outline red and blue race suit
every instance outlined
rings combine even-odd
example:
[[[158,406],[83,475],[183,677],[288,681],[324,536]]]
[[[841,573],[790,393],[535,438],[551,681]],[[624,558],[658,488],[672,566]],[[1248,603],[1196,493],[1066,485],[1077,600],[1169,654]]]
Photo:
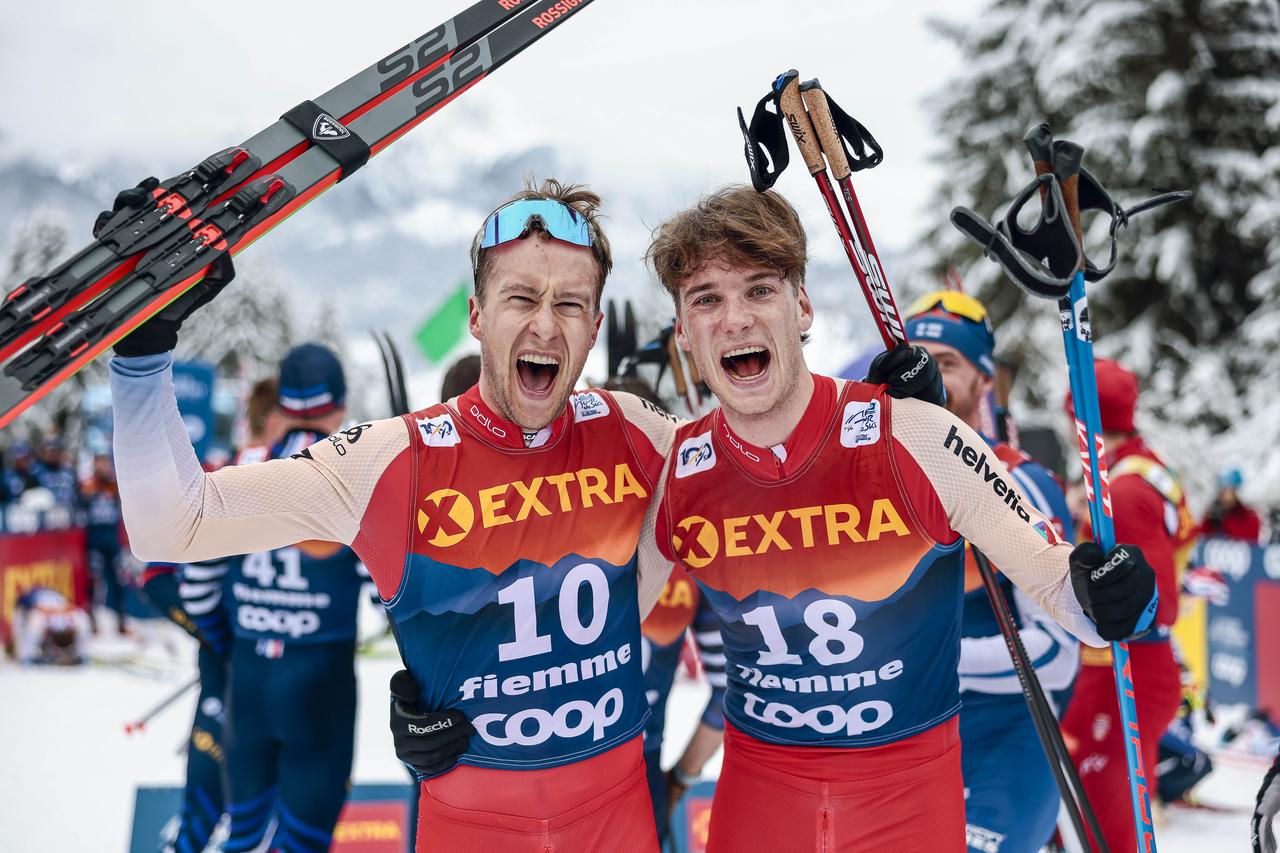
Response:
[[[235,551],[270,550],[310,538],[349,544],[365,563],[397,627],[405,661],[422,688],[421,703],[426,709],[460,708],[478,731],[456,769],[422,784],[419,849],[543,850],[588,848],[621,831],[639,850],[656,847],[639,737],[647,712],[640,675],[639,622],[659,593],[670,565],[650,546],[636,556],[643,529],[652,530],[653,502],[674,427],[672,420],[628,394],[579,393],[549,427],[529,436],[486,406],[477,388],[453,401],[406,416],[345,429],[288,458],[206,474],[196,464],[173,401],[167,356],[112,360],[118,467],[130,538],[145,556],[188,561]]]
[[[677,431],[658,530],[658,542],[696,579],[721,621],[728,668],[726,757],[712,812],[710,849],[861,850],[873,839],[878,849],[964,849],[964,808],[956,722],[965,536],[974,542],[1075,635],[1102,645],[1070,587],[1067,559],[1070,549],[1022,494],[1004,467],[977,434],[940,407],[913,400],[890,400],[879,386],[814,377],[815,391],[800,422],[785,443],[756,447],[734,433],[719,410]]]

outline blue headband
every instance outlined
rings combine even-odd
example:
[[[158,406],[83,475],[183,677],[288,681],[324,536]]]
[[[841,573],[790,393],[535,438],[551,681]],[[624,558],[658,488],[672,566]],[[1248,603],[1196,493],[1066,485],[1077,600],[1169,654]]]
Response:
[[[943,311],[931,311],[908,318],[906,325],[906,334],[912,342],[921,343],[933,341],[953,347],[962,354],[989,378],[994,372],[994,336],[987,324],[974,322]]]

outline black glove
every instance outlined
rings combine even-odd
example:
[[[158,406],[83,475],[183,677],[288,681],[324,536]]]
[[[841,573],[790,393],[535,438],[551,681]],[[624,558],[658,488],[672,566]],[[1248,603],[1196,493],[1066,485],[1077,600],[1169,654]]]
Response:
[[[1266,775],[1259,791],[1251,823],[1251,839],[1254,853],[1277,853],[1277,844],[1272,824],[1275,817],[1280,808],[1280,756],[1277,757]]]
[[[177,334],[185,320],[194,312],[212,300],[234,279],[235,273],[231,255],[224,253],[216,258],[210,265],[203,279],[114,345],[114,354],[124,357],[153,355],[173,350],[177,342]]]
[[[870,364],[865,382],[888,385],[887,393],[894,398],[914,398],[941,406],[946,403],[946,394],[941,372],[936,362],[922,346],[902,343],[877,355]]]
[[[159,186],[159,181],[154,177],[147,177],[135,187],[124,190],[117,194],[111,210],[100,212],[96,218],[92,231],[94,238],[99,236],[107,223],[114,215],[124,209],[141,207],[151,196],[155,188]]]
[[[437,776],[451,769],[468,747],[469,739],[476,731],[464,713],[454,709],[438,712],[423,712],[418,704],[419,686],[408,670],[401,670],[393,675],[390,685],[392,697],[390,717],[390,726],[397,757],[414,770],[420,780]]]
[[[1069,559],[1073,589],[1085,612],[1095,624],[1099,636],[1108,641],[1117,642],[1133,639],[1147,632],[1153,624],[1159,599],[1155,573],[1138,547],[1130,544],[1118,544],[1105,555],[1094,542],[1085,542],[1075,547]]]

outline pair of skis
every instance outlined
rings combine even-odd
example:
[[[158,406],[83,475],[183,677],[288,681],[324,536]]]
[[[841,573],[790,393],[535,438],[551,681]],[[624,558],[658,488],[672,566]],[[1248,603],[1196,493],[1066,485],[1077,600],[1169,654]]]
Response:
[[[132,200],[98,223],[94,242],[46,274],[28,279],[8,294],[0,305],[0,427],[4,426],[124,336],[199,282],[219,256],[236,254],[458,96],[589,4],[592,0],[482,0],[315,99],[296,106],[275,123],[238,146],[220,151],[169,181],[144,180]]]

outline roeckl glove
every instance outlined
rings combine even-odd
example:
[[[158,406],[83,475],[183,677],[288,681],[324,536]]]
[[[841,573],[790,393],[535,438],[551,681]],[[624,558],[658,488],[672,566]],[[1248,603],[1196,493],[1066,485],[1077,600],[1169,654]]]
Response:
[[[910,397],[941,406],[946,403],[946,393],[941,372],[936,362],[923,346],[900,343],[892,349],[880,353],[874,358],[869,367],[865,382],[888,385],[887,394],[898,399]]]
[[[1099,636],[1108,641],[1117,642],[1133,639],[1147,632],[1154,622],[1158,601],[1155,573],[1138,547],[1130,544],[1118,544],[1104,555],[1099,546],[1092,542],[1085,542],[1075,547],[1069,559],[1073,589],[1085,612],[1095,624]]]
[[[417,700],[420,692],[417,682],[407,670],[400,670],[393,675],[390,684],[392,698],[390,714],[390,726],[397,757],[414,770],[420,780],[437,776],[451,769],[468,747],[470,737],[476,733],[470,721],[462,712],[452,709],[441,712],[423,712]]]

